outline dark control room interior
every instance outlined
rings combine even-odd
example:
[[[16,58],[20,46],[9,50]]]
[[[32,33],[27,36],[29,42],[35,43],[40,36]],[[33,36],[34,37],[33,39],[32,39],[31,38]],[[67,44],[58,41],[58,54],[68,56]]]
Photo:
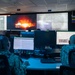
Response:
[[[0,3],[0,75],[38,75],[42,74],[43,75],[75,75],[75,5],[75,1],[73,0],[34,0],[12,0],[8,1],[10,0],[3,1],[5,0],[1,0]]]

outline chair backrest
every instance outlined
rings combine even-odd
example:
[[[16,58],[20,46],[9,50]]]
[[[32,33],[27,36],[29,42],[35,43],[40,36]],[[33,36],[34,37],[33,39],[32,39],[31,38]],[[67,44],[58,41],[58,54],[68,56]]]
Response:
[[[60,66],[60,75],[75,75],[75,49],[71,49],[69,52],[68,56],[69,66],[65,65]]]
[[[0,55],[0,75],[11,75],[11,74],[8,61],[7,57],[4,55]]]
[[[74,49],[70,51],[69,54],[69,64],[70,66],[75,68],[75,49]]]
[[[61,67],[60,65],[60,75],[75,75],[75,68],[74,68],[67,66],[62,65]]]

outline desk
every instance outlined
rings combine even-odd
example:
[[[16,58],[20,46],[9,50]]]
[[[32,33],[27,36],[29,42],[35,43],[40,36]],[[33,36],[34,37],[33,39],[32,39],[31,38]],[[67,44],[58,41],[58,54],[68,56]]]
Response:
[[[41,63],[40,58],[30,58],[26,59],[22,58],[23,61],[25,61],[23,62],[28,61],[30,65],[26,68],[28,69],[35,70],[50,70],[59,69],[61,67],[59,66],[63,64],[59,63]]]

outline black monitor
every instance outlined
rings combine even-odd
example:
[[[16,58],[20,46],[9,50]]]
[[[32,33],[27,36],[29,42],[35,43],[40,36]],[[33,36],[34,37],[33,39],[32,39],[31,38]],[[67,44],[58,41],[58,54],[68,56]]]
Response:
[[[55,48],[56,40],[56,32],[54,31],[42,31],[38,30],[36,31],[35,32],[35,42],[34,40],[35,44],[35,48],[45,48],[46,46],[50,46],[51,48]]]
[[[27,37],[29,38],[25,37],[27,38],[23,37],[14,37],[13,47],[14,51],[15,52],[19,50],[22,51],[20,50],[25,51],[33,51],[34,49],[34,38],[31,38]]]

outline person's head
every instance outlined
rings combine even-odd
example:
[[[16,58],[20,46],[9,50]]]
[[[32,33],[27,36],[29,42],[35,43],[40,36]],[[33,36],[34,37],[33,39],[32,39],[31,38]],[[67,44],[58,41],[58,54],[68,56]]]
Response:
[[[71,36],[69,42],[69,44],[73,44],[71,45],[75,44],[75,34]]]
[[[5,36],[0,36],[0,52],[1,50],[6,51],[4,50],[9,50],[9,39]]]

